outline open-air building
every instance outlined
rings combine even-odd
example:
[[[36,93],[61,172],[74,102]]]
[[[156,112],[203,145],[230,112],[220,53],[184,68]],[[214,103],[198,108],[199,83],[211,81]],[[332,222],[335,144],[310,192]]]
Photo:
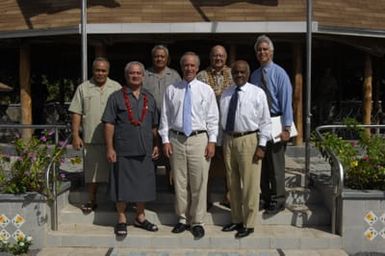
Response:
[[[218,43],[225,45],[229,53],[229,62],[239,58],[246,59],[254,70],[257,66],[253,45],[258,34],[268,34],[276,44],[275,61],[283,66],[291,77],[295,92],[294,105],[297,125],[302,135],[303,105],[305,99],[306,41],[307,1],[301,0],[280,1],[276,0],[234,1],[154,1],[96,0],[87,2],[85,26],[88,40],[88,68],[95,56],[105,56],[112,62],[111,76],[116,79],[122,81],[123,67],[129,60],[141,60],[147,67],[150,63],[150,49],[156,44],[162,43],[169,47],[172,61],[171,66],[178,69],[178,59],[185,50],[192,50],[199,54],[202,60],[201,69],[208,65],[208,53],[211,46]],[[363,109],[359,107],[351,115],[359,116],[368,124],[372,112],[381,110],[381,106],[377,103],[384,98],[384,26],[385,6],[382,2],[342,1],[322,1],[314,0],[312,4],[312,40],[312,80],[313,102],[318,105],[324,96],[331,97],[321,87],[320,82],[325,70],[330,69],[338,87],[329,100],[339,102],[362,102],[364,98],[370,103],[373,99],[375,103],[371,110],[368,102]],[[48,83],[57,84],[62,95],[66,94],[68,99],[73,92],[65,83],[71,80],[75,87],[82,77],[81,1],[70,0],[58,1],[37,0],[37,1],[9,0],[0,2],[0,50],[2,58],[0,69],[0,79],[7,84],[20,88],[20,100],[24,108],[30,108],[31,93],[38,90],[35,80],[44,75]],[[23,112],[22,123],[32,123],[32,118],[28,112]],[[319,124],[325,122],[325,117],[318,117],[316,112],[314,123]],[[297,142],[302,141],[302,136],[298,136]],[[314,104],[314,112],[318,111]]]
[[[99,55],[108,58],[111,64],[110,77],[123,83],[123,69],[126,63],[132,60],[142,61],[147,68],[151,63],[151,48],[158,43],[169,47],[171,60],[170,66],[179,71],[179,58],[186,51],[195,51],[201,57],[201,69],[208,65],[210,48],[218,43],[224,45],[229,53],[228,64],[239,58],[247,60],[252,70],[258,67],[253,46],[258,35],[267,34],[275,44],[274,61],[283,67],[290,76],[293,87],[293,104],[298,135],[294,144],[302,144],[305,138],[306,98],[309,88],[306,82],[307,38],[307,3],[312,2],[312,31],[311,94],[312,128],[321,124],[341,122],[344,117],[354,117],[367,124],[384,122],[383,112],[385,96],[385,1],[361,0],[217,0],[101,0],[2,0],[0,6],[0,82],[13,87],[11,92],[0,91],[0,102],[5,103],[21,103],[20,124],[31,124],[36,121],[32,108],[43,109],[39,103],[51,100],[59,101],[62,105],[71,98],[77,85],[90,73],[92,60]],[[45,232],[39,245],[64,247],[79,246],[123,247],[128,245],[134,248],[150,246],[179,248],[181,243],[188,248],[204,248],[217,249],[217,243],[226,248],[233,246],[246,251],[255,247],[263,248],[314,249],[346,249],[353,251],[364,248],[361,229],[357,234],[361,240],[350,239],[344,245],[341,238],[329,231],[340,224],[330,213],[319,201],[313,201],[312,194],[305,189],[305,176],[301,172],[298,185],[296,173],[289,177],[292,186],[288,200],[295,205],[295,196],[303,192],[306,202],[316,204],[315,208],[287,210],[276,218],[262,219],[264,225],[278,225],[273,227],[262,226],[263,235],[247,242],[231,240],[216,234],[201,243],[194,243],[189,237],[177,238],[168,234],[150,236],[134,233],[128,242],[116,241],[111,237],[110,223],[116,214],[110,209],[103,209],[91,217],[80,215],[79,209],[69,204],[69,199],[79,203],[81,195],[75,193],[61,202],[70,205],[61,214],[63,229],[58,232]],[[154,220],[169,224],[174,221],[173,215],[166,211],[156,213],[156,209],[149,214]],[[211,225],[226,222],[229,213],[217,209],[210,213]],[[380,251],[384,248],[383,241],[378,235],[375,250]],[[160,199],[171,205],[170,195],[162,194]],[[295,229],[291,226],[310,227],[316,226],[315,230]],[[342,231],[337,228],[334,233],[343,236]],[[315,195],[323,198],[325,190]],[[297,191],[292,187],[303,186]],[[299,167],[294,164],[291,171]],[[349,208],[353,213],[358,209]],[[52,99],[48,95],[58,95]]]

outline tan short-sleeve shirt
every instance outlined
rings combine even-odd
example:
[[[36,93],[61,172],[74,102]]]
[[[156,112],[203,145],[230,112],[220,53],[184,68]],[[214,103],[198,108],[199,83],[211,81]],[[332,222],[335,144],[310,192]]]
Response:
[[[69,108],[69,111],[75,113],[82,115],[83,139],[85,143],[102,144],[104,143],[103,125],[101,119],[109,97],[113,92],[119,90],[122,86],[117,82],[108,78],[107,79],[106,84],[101,88],[94,83],[93,79],[87,81],[81,84],[77,87],[76,91]]]

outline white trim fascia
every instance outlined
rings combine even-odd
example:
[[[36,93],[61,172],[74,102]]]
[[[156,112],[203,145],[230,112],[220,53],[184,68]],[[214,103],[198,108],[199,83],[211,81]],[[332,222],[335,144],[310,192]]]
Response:
[[[319,25],[316,31],[314,31],[315,33],[322,34],[340,35],[344,35],[362,37],[383,38],[385,38],[385,30],[378,30],[362,28],[341,27],[329,26],[323,26]]]
[[[192,34],[197,33],[274,33],[306,33],[306,22],[300,21],[295,21],[293,22],[191,22],[169,23],[109,23],[87,24],[87,33],[90,34],[169,34],[188,33]]]
[[[222,33],[306,33],[306,21],[278,22],[270,21],[268,22],[195,22],[163,23],[109,23],[87,24],[87,33],[90,34],[179,34],[184,34],[211,33],[211,34]],[[4,31],[0,33],[0,39],[22,38],[26,37],[49,36],[62,35],[81,34],[81,24],[67,27],[39,29],[34,29],[10,31]],[[344,35],[364,37],[385,38],[385,30],[377,30],[361,28],[336,27],[332,26],[323,26],[313,20],[312,27],[313,33],[339,35]]]
[[[0,39],[24,38],[27,37],[49,36],[64,35],[78,34],[80,33],[79,26],[74,26],[72,27],[48,28],[44,29],[34,29],[22,30],[10,31],[0,32]]]

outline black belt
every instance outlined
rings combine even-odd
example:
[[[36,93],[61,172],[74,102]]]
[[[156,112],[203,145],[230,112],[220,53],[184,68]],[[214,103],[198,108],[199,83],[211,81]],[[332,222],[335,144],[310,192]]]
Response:
[[[177,131],[175,130],[170,130],[177,135],[182,135],[186,137],[189,137],[197,135],[202,133],[206,133],[206,130],[202,130],[192,131],[190,135],[188,136],[185,135],[184,132]]]
[[[271,117],[275,117],[280,116],[283,114],[281,113],[277,113],[273,114],[275,113],[270,113]]]
[[[237,133],[238,132],[230,133],[225,133],[229,136],[235,138],[240,137],[254,133],[256,133],[260,131],[258,130],[254,131],[250,131]]]

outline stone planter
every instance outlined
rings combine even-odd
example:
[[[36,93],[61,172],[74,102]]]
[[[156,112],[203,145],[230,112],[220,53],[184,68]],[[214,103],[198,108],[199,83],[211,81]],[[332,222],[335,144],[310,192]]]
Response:
[[[385,252],[385,191],[367,190],[358,190],[344,189],[342,196],[342,216],[339,217],[342,224],[341,234],[343,239],[343,246],[346,251],[351,254],[361,252]]]
[[[8,194],[0,194],[0,231],[2,235],[9,237],[9,243],[15,243],[13,236],[20,232],[33,237],[32,249],[37,248],[43,248],[45,244],[47,232],[51,227],[51,207],[48,203],[45,196],[38,193],[30,192],[32,193],[27,193],[18,195]],[[62,187],[62,192],[58,197],[58,209],[64,208],[68,201],[68,193],[69,183]]]

